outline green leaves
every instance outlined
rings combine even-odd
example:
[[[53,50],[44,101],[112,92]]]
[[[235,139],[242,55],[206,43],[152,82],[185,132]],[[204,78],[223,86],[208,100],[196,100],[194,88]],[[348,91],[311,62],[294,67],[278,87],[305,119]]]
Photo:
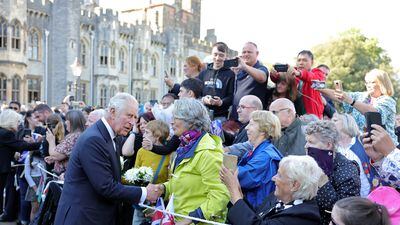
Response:
[[[328,65],[331,69],[327,82],[329,87],[333,87],[333,80],[342,80],[344,89],[346,91],[365,91],[364,78],[365,74],[374,68],[378,68],[386,71],[390,76],[395,89],[395,98],[397,102],[399,102],[400,90],[398,82],[395,80],[393,67],[390,65],[391,60],[384,49],[379,46],[379,41],[375,38],[369,38],[362,34],[360,30],[354,28],[341,33],[336,37],[327,42],[314,47],[313,51],[315,58],[314,66],[318,65],[322,63]],[[400,104],[398,104],[398,111]]]

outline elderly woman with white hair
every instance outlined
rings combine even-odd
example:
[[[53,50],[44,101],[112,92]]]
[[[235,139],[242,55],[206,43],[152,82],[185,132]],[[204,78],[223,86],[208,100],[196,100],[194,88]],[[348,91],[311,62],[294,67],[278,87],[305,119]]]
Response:
[[[365,197],[370,193],[373,177],[374,171],[370,164],[370,159],[366,153],[361,143],[358,138],[360,133],[357,126],[356,122],[353,117],[349,114],[339,113],[335,112],[332,118],[332,122],[334,122],[337,129],[339,133],[339,137],[337,151],[343,155],[348,159],[354,162],[356,162],[360,172],[361,188],[360,196]]]
[[[181,143],[180,147],[176,150],[176,157],[172,166],[172,178],[167,182],[157,186],[167,197],[174,193],[173,203],[175,212],[181,214],[203,219],[221,222],[225,222],[227,210],[226,206],[229,201],[228,191],[219,179],[219,171],[222,165],[223,153],[222,141],[219,137],[208,134],[211,122],[205,107],[200,101],[193,99],[185,98],[176,101],[174,105],[172,125],[175,135],[179,136]],[[189,224],[196,221],[185,219],[177,224]]]
[[[24,139],[32,143],[29,143],[23,140],[18,140],[16,137],[16,133],[18,129],[18,125],[22,118],[23,117],[12,109],[4,109],[0,114],[0,194],[0,202],[2,207],[3,199],[3,191],[6,184],[7,177],[11,171],[11,162],[16,152],[19,152],[25,150],[38,150],[41,144],[41,141],[34,143],[32,138]],[[6,217],[6,212],[4,212],[3,216]]]
[[[283,225],[287,224],[306,225],[320,224],[320,216],[318,206],[315,199],[320,184],[321,184],[324,173],[312,157],[308,156],[298,156],[290,155],[282,159],[279,164],[278,173],[272,178],[276,185],[274,193],[265,198],[262,205],[255,211],[243,198],[239,182],[237,178],[231,171],[226,168],[221,169],[221,178],[228,188],[230,192],[232,206],[229,210],[228,215],[229,222],[233,225],[245,224],[250,225],[256,224]]]
[[[330,220],[330,214],[326,212],[331,210],[336,201],[347,197],[360,195],[360,179],[359,172],[356,165],[341,154],[337,150],[339,135],[334,123],[330,121],[317,121],[309,124],[306,130],[306,144],[305,146],[307,154],[315,159],[324,172],[323,176],[325,181],[319,190],[317,196],[317,202],[319,207],[321,218],[321,224],[328,225]]]

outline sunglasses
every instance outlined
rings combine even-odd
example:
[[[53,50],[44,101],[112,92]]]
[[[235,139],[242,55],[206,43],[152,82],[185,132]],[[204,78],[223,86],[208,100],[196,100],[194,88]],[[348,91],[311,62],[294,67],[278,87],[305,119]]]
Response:
[[[17,111],[19,109],[16,107],[7,107],[10,109]]]

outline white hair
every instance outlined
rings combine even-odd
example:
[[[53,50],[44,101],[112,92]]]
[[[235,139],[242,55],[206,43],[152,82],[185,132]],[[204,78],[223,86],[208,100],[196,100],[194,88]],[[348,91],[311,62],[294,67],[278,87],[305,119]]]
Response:
[[[341,130],[338,131],[346,134],[351,137],[356,137],[360,135],[360,132],[357,124],[355,120],[350,114],[342,113],[337,113],[337,112],[333,115],[335,116],[342,121],[342,125]]]
[[[1,127],[8,130],[16,130],[18,127],[18,125],[22,118],[22,115],[19,114],[13,110],[9,109],[4,109],[0,114],[0,127]]]
[[[307,155],[298,156],[296,155],[290,155],[284,158],[280,162],[278,167],[283,168],[286,173],[286,176],[292,181],[297,181],[300,185],[299,189],[293,193],[293,198],[296,199],[310,200],[316,196],[320,183],[322,177],[324,173],[315,160],[311,157]]]
[[[208,112],[204,105],[199,101],[195,99],[187,98],[181,98],[183,99],[176,100],[174,106],[173,114],[174,118],[184,120],[188,126],[187,129],[197,129],[203,131],[209,131],[211,122]]]
[[[139,105],[138,104],[135,98],[131,95],[127,93],[118,93],[113,97],[111,98],[107,108],[107,110],[109,113],[111,109],[115,109],[118,112],[126,106],[128,102],[134,103],[135,105]]]
[[[107,112],[103,109],[97,109],[95,110],[91,112],[90,111],[90,115],[93,115],[99,118],[105,117],[106,113]]]

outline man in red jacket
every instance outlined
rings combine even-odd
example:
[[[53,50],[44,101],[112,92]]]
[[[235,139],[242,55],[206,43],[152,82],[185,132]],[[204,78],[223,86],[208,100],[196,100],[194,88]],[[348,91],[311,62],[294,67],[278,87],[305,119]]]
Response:
[[[320,92],[315,89],[311,87],[313,80],[325,81],[325,76],[323,72],[318,68],[312,69],[313,59],[313,54],[307,50],[303,50],[298,54],[296,63],[297,67],[294,71],[294,75],[302,82],[299,82],[301,93],[303,97],[304,106],[307,114],[313,114],[317,115],[322,120],[323,114],[324,106]]]
[[[311,51],[307,50],[304,50],[299,53],[297,57],[296,66],[294,69],[293,75],[296,76],[296,80],[298,83],[298,88],[299,92],[302,96],[303,103],[307,114],[313,114],[317,116],[322,120],[323,114],[324,106],[320,92],[315,89],[311,87],[313,80],[325,81],[325,76],[323,72],[318,68],[312,69],[313,61],[313,55]],[[275,78],[279,78],[279,73],[275,72],[271,72],[271,80],[275,82]]]

